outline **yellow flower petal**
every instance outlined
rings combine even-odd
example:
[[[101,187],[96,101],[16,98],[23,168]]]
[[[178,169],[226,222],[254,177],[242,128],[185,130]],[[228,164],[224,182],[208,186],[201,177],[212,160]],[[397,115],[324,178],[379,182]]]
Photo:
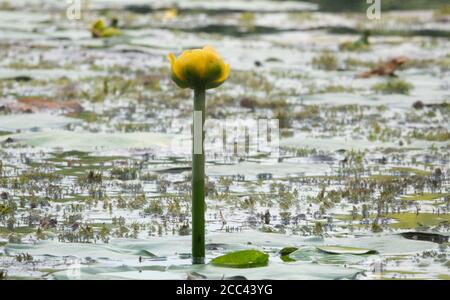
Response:
[[[226,64],[224,68],[220,78],[215,81],[216,82],[223,82],[228,78],[230,71],[230,65],[228,64]]]
[[[172,73],[180,80],[185,80],[182,70],[182,65],[179,60],[176,59],[173,53],[169,53],[168,56],[168,58],[171,64],[172,69]]]
[[[227,79],[230,67],[226,65],[218,53],[211,46],[206,46],[201,49],[185,50],[177,59],[171,52],[168,56],[172,69],[172,78],[179,87],[202,88],[200,87],[211,88],[219,85]]]

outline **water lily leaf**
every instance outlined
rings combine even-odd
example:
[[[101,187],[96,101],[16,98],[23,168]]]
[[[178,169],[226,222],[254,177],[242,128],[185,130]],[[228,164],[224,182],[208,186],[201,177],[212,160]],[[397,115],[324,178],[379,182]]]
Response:
[[[298,248],[294,247],[285,247],[279,251],[279,253],[281,256],[285,256],[290,254],[298,250]]]
[[[403,237],[407,239],[425,241],[434,242],[440,244],[448,242],[449,238],[449,236],[439,234],[435,233],[425,232],[406,232],[399,234]]]
[[[144,250],[140,250],[135,254],[137,255],[147,257],[156,257],[156,255],[147,250],[143,249]]]
[[[329,254],[352,254],[356,255],[371,254],[375,254],[378,252],[376,251],[371,249],[361,248],[350,247],[340,246],[319,246],[321,247],[316,247],[318,250]]]
[[[284,262],[295,262],[296,260],[291,258],[289,255],[284,255],[279,258]]]
[[[236,275],[237,276],[232,276],[222,278],[225,280],[246,280],[248,279],[244,276]]]
[[[318,263],[327,265],[331,264],[332,265],[355,264],[360,263],[365,258],[357,255],[347,254],[335,254],[331,255],[328,253],[319,250],[315,247],[311,246],[305,246],[292,253],[288,257],[296,261],[301,261]]]
[[[187,275],[187,280],[206,280],[207,278],[206,276],[196,272],[188,272]]]
[[[214,266],[237,268],[247,268],[267,266],[268,262],[269,255],[263,252],[256,250],[243,250],[241,251],[233,252],[214,258],[211,262]]]

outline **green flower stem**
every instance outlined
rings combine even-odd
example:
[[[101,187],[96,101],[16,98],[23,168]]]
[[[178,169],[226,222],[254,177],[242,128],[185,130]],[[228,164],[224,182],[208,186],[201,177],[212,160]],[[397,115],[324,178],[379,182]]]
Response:
[[[205,256],[205,218],[204,214],[205,210],[205,167],[204,144],[204,136],[205,108],[205,89],[198,88],[194,90],[194,135],[192,153],[192,260],[193,264],[203,264]],[[194,144],[199,141],[194,140],[199,137],[195,135],[196,130],[195,125],[198,120],[196,120],[195,113],[201,111],[201,154],[196,154],[194,150]]]

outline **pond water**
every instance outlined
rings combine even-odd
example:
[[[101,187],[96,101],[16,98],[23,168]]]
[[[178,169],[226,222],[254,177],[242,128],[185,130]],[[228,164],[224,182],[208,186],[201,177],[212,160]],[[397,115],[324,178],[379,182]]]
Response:
[[[65,0],[0,0],[0,279],[182,279],[203,276],[214,280],[240,276],[250,279],[449,279],[450,163],[450,10],[445,1],[411,2],[410,10],[385,0],[381,20],[368,20],[363,6],[353,1],[174,1],[100,0],[82,1],[81,20],[68,20]],[[190,248],[190,170],[191,132],[193,104],[191,91],[178,89],[171,80],[167,53],[212,45],[231,67],[230,77],[221,87],[207,92],[206,154],[207,158],[206,265],[191,265]],[[242,121],[250,139],[256,134],[258,120],[276,120],[265,147],[223,145],[223,128]],[[216,267],[208,262],[219,255],[242,249],[257,249],[269,254],[268,266],[244,269]],[[90,26],[99,17],[109,23],[116,18],[122,35],[109,38],[92,38]],[[372,254],[326,253],[317,248],[323,246],[353,247],[373,250]],[[284,247],[298,247],[288,260],[281,258],[279,252]],[[426,240],[404,238],[402,232],[423,232]],[[427,233],[440,234],[445,242],[435,243]],[[361,42],[368,31],[368,42]]]

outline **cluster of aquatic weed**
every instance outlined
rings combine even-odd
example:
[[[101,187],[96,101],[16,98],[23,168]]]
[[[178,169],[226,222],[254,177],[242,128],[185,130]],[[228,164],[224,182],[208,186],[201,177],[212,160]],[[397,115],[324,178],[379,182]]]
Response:
[[[433,104],[429,104],[425,105],[422,101],[418,101],[413,104],[413,108],[417,111],[418,110],[419,111],[423,110],[423,113],[426,114],[426,117],[433,117],[439,114],[444,118],[449,116],[450,114],[450,102],[446,101],[439,103]]]
[[[434,15],[436,18],[440,18],[446,16],[450,16],[450,5],[442,5],[442,6],[434,10]]]
[[[20,263],[22,262],[27,263],[32,262],[33,260],[33,256],[32,256],[28,253],[20,253],[16,255],[15,256],[15,260]]]
[[[406,112],[405,115],[405,120],[409,123],[419,123],[430,124],[434,124],[436,120],[433,119],[436,117],[436,113],[434,111],[420,112],[415,111]]]
[[[311,94],[336,93],[352,93],[356,91],[354,87],[349,86],[339,85],[335,85],[333,84],[322,87],[318,87],[314,83],[308,86],[310,95]]]
[[[399,140],[402,136],[402,130],[399,128],[392,128],[389,126],[383,126],[383,127],[377,122],[373,122],[371,128],[369,132],[368,139],[370,141],[374,141],[378,140],[384,142],[395,140]]]
[[[246,210],[250,210],[251,211],[255,209],[257,200],[256,201],[256,197],[250,196],[243,199],[239,205],[240,205],[240,209]]]
[[[286,100],[282,98],[270,99],[264,98],[260,98],[253,96],[245,96],[240,99],[240,106],[244,108],[247,108],[252,110],[259,109],[282,109],[289,105],[288,104]]]
[[[265,233],[276,233],[283,234],[286,232],[281,228],[276,228],[269,226],[262,225],[258,230]]]
[[[302,105],[300,109],[295,111],[289,110],[280,115],[286,127],[291,127],[299,128],[299,130],[309,132],[314,129],[334,136],[343,135],[346,129],[350,126],[355,133],[357,133],[355,125],[359,123],[363,126],[368,119],[368,115],[371,118],[382,118],[382,116],[376,112],[370,112],[370,110],[363,106],[357,105],[342,105],[327,107],[328,106],[310,105]],[[327,122],[322,122],[325,118]],[[365,113],[366,110],[369,113]]]
[[[308,12],[292,12],[288,14],[288,19],[294,22],[301,23],[313,21],[315,20],[315,16],[312,13]]]
[[[132,198],[126,203],[126,207],[133,210],[142,209],[147,203],[148,202],[145,196],[145,194],[142,194]]]
[[[164,210],[163,206],[161,202],[157,200],[151,200],[147,207],[145,207],[144,212],[145,214],[154,215],[162,215],[164,211]]]
[[[95,243],[99,241],[104,243],[108,243],[111,237],[124,238],[137,238],[142,230],[149,229],[149,236],[158,231],[162,233],[162,226],[160,226],[156,223],[142,224],[135,222],[133,222],[127,226],[124,217],[112,217],[112,223],[108,224],[103,223],[101,224],[96,223],[86,224],[78,224],[76,230],[66,230],[58,234],[58,240],[62,242]]]
[[[125,75],[120,73],[115,72],[107,78],[99,76],[93,77],[86,77],[77,84],[69,83],[60,83],[61,88],[57,94],[61,94],[59,99],[80,99],[81,101],[88,100],[88,104],[91,108],[87,110],[75,112],[70,114],[73,117],[80,118],[88,122],[98,122],[102,120],[106,122],[115,117],[122,112],[116,109],[112,106],[102,104],[106,101],[118,103],[122,99],[136,99],[135,105],[139,103],[144,106],[156,105],[153,100],[150,104],[145,100],[152,95],[161,93],[161,81],[162,75],[156,71],[150,75],[146,75],[141,72],[134,72]],[[83,107],[87,105],[82,102]],[[131,109],[130,105],[127,109]],[[156,100],[160,99],[157,96]]]
[[[335,54],[329,51],[325,51],[314,57],[312,61],[312,65],[318,69],[329,71],[332,71],[337,70],[338,66],[338,60]]]
[[[124,77],[116,76],[111,76],[107,77],[87,77],[82,80],[76,90],[78,93],[78,97],[82,99],[88,100],[91,102],[104,102],[106,98],[111,98],[118,99],[127,95],[137,93],[138,87],[136,81],[133,77],[127,76],[124,80]],[[139,89],[141,89],[143,85],[139,85]]]
[[[93,170],[90,170],[86,173],[88,174],[83,174],[77,177],[77,183],[82,187],[86,187],[90,185],[97,184],[102,184],[103,179],[103,175],[101,172]]]
[[[369,38],[371,34],[369,30],[364,30],[361,35],[357,40],[353,41],[346,41],[340,44],[338,48],[342,51],[358,52],[367,51],[371,50]]]
[[[115,125],[115,129],[120,132],[128,133],[135,132],[149,132],[151,128],[151,125],[146,123],[120,123]]]
[[[110,173],[112,178],[114,179],[127,180],[133,180],[137,179],[138,175],[138,169],[133,167],[116,167],[112,169],[111,169]]]
[[[421,140],[431,141],[442,142],[449,141],[450,139],[450,132],[445,128],[435,128],[431,131],[425,130],[425,131],[418,129],[414,129],[409,135],[410,138]]]
[[[235,70],[231,75],[228,81],[233,85],[241,86],[247,91],[251,94],[253,92],[262,92],[266,95],[270,94],[274,89],[274,85],[265,75],[260,72],[252,71],[243,71]]]
[[[289,113],[285,110],[278,110],[274,112],[273,117],[278,120],[279,124],[279,128],[283,129],[290,128],[291,128],[292,124],[292,119]]]
[[[14,69],[24,70],[35,69],[51,69],[58,68],[59,64],[55,62],[45,61],[40,61],[36,64],[32,64],[28,62],[20,61],[11,61],[6,67]],[[66,69],[70,69],[70,65],[65,65],[64,68]]]
[[[414,85],[404,80],[400,79],[389,79],[389,80],[382,82],[374,84],[371,88],[374,92],[378,93],[391,94],[403,94],[408,95],[410,92],[414,87]]]
[[[352,117],[356,117],[360,121],[364,115],[364,112],[370,108],[368,107],[363,105],[355,104],[345,104],[343,105],[336,105],[329,107],[329,108],[326,114],[327,117],[331,116],[334,117],[345,115]],[[377,107],[378,110],[382,108],[378,107]]]
[[[78,226],[78,230],[76,231],[66,231],[58,235],[58,241],[62,242],[89,243],[95,241],[95,234],[93,228],[88,224],[82,224]]]
[[[136,224],[134,225],[131,224],[130,226],[126,226],[124,225],[117,229],[117,236],[126,236],[130,237],[137,236],[133,233],[136,232]],[[176,203],[172,203],[169,208],[169,211],[170,209],[172,215],[177,215],[179,211],[179,207]],[[282,211],[280,215],[284,219],[288,220],[289,219],[293,217],[289,215],[287,211]],[[321,208],[322,212],[324,212],[329,204],[322,205],[323,208]],[[272,229],[277,232],[281,232],[281,228],[279,229]],[[279,193],[277,189],[277,185],[275,185],[275,193]],[[333,192],[329,194],[334,196],[332,196],[333,200],[335,198],[334,193],[335,192]],[[74,240],[80,240],[84,241],[84,239],[78,237],[78,238]],[[232,181],[228,179],[228,185],[232,183]],[[156,228],[155,230],[159,232],[161,228]],[[260,203],[266,207],[266,203]],[[283,187],[280,189],[282,192],[285,187]],[[353,159],[348,159],[348,161],[353,161]],[[359,191],[359,196],[360,194],[361,196],[361,191]],[[237,204],[240,202],[234,202]],[[128,205],[124,206],[128,208]],[[257,201],[260,202],[259,198]],[[353,193],[357,195],[358,193]],[[288,221],[284,221],[282,222],[286,222]],[[253,199],[252,202],[254,202]],[[183,229],[180,230],[183,231]]]
[[[275,183],[271,183],[270,186],[270,190],[271,194],[273,194],[280,209],[280,210],[285,211],[289,210],[294,204],[298,196],[298,190],[289,185],[279,182]]]
[[[321,109],[319,105],[306,105],[302,106],[301,110],[295,113],[294,118],[299,121],[305,122],[306,121],[320,121],[321,117]]]
[[[71,233],[63,239],[67,240],[88,242],[91,240],[91,236],[90,232],[89,227],[85,227],[86,230],[82,230],[81,232]],[[139,196],[134,199],[132,199],[127,203],[127,207],[130,207],[130,209],[138,209],[142,208],[143,204]],[[73,214],[68,216],[67,225],[74,224],[82,219],[80,214]],[[85,197],[85,203],[89,206],[96,205],[97,198]],[[177,214],[177,205],[169,205],[169,211],[173,214]],[[96,176],[92,174],[87,177],[95,178]],[[38,218],[34,219],[39,223],[39,216],[35,216]],[[78,207],[78,205],[74,206],[72,205],[73,208]],[[74,211],[80,211],[78,208]],[[30,207],[33,207],[32,203]],[[110,209],[111,211],[111,207],[109,204]],[[39,236],[39,233],[36,234]],[[92,185],[92,179],[91,182]],[[4,210],[7,211],[7,209]]]
[[[10,201],[7,203],[0,204],[0,222],[4,225],[7,230],[13,230],[17,221],[15,217],[16,216],[17,206],[14,202]]]

